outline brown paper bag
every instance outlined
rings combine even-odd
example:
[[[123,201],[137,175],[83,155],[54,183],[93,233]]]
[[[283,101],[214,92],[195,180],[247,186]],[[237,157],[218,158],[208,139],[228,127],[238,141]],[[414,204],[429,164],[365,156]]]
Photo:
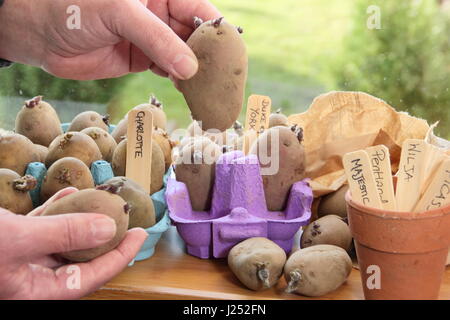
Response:
[[[342,161],[342,156],[347,153],[375,145],[382,144],[386,145],[390,150],[393,172],[397,171],[399,162],[401,147],[404,140],[409,138],[424,139],[430,128],[426,121],[411,116],[403,112],[398,112],[384,101],[362,92],[331,92],[317,97],[305,113],[290,115],[289,121],[300,126],[304,129],[304,144],[306,155],[306,176],[312,179],[311,184],[316,198],[337,190],[346,182]]]

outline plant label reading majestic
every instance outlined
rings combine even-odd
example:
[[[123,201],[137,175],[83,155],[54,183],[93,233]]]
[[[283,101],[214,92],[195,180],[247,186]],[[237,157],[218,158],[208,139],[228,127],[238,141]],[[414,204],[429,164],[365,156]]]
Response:
[[[151,111],[147,110],[131,110],[128,114],[128,118],[127,137],[128,141],[127,146],[126,169],[126,177],[136,182],[150,194],[151,175],[152,149],[153,117]]]
[[[389,150],[386,146],[382,145],[370,147],[366,149],[369,156],[373,175],[375,180],[376,186],[383,209],[391,210],[395,211],[397,207],[393,184],[392,173]]]
[[[372,173],[372,169],[369,156],[367,152],[363,150],[347,153],[343,158],[343,163],[353,200],[369,207],[381,209],[382,205],[376,186],[375,179]]]

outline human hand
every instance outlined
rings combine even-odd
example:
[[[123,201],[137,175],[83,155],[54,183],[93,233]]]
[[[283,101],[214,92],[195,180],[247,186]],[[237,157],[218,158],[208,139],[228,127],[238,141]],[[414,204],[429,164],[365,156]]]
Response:
[[[116,229],[114,220],[102,214],[82,213],[66,214],[47,217],[38,217],[49,204],[67,195],[78,191],[74,188],[66,188],[55,195],[42,206],[36,209],[27,216],[16,215],[4,209],[0,209],[0,299],[75,299],[80,298],[93,292],[124,269],[135,256],[140,249],[147,236],[146,232],[140,228],[129,230],[123,240],[117,248],[87,263],[69,264],[64,260],[53,255],[54,253],[85,249],[95,247],[107,242],[114,236]]]
[[[193,52],[184,42],[193,31],[193,17],[197,16],[206,21],[221,16],[218,10],[206,0],[61,0],[57,1],[47,0],[6,0],[0,11],[0,58],[41,67],[48,72],[58,77],[79,80],[87,80],[118,77],[133,72],[140,72],[149,69],[162,76],[170,76],[175,79],[187,79],[193,76],[198,68],[198,62]],[[68,8],[74,5],[80,7],[80,29],[68,29],[67,22],[70,16],[67,12]]]

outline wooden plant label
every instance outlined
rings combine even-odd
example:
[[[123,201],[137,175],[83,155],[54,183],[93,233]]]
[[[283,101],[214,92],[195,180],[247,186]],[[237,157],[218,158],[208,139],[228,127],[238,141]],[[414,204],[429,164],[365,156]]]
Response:
[[[243,152],[247,155],[251,145],[256,139],[261,132],[268,128],[269,122],[269,118],[271,111],[271,101],[270,97],[266,96],[258,95],[254,94],[249,96],[247,105],[247,109],[245,122],[244,129],[244,135],[250,131],[254,131],[254,134],[250,133],[244,138],[243,145]]]
[[[140,185],[150,194],[151,174],[152,152],[152,147],[153,117],[151,112],[147,110],[131,110],[128,114],[127,141],[126,173],[126,177],[131,179]]]
[[[421,195],[422,183],[424,183],[424,172],[426,156],[426,143],[424,140],[414,139],[407,139],[403,143],[399,167],[396,192],[397,208],[398,211],[411,212],[414,208]]]
[[[450,158],[443,161],[434,174],[432,179],[428,187],[413,211],[419,213],[423,212],[444,207],[450,204]]]
[[[397,208],[393,185],[392,172],[390,160],[390,155],[389,150],[385,145],[381,145],[365,148],[369,156],[371,165],[372,173],[374,177],[376,186],[381,203],[383,209],[391,210],[395,211]]]
[[[369,207],[382,209],[382,204],[378,192],[373,174],[369,156],[365,149],[345,154],[343,158],[343,163],[353,200]]]

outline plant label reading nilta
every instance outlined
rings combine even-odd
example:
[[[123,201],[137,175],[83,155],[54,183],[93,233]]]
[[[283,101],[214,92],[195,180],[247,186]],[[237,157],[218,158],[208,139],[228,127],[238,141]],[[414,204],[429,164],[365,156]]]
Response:
[[[381,201],[376,186],[375,179],[372,173],[372,169],[368,153],[364,150],[354,151],[343,156],[343,163],[353,200],[369,207],[382,209]]]
[[[380,200],[383,208],[389,210],[395,211],[397,207],[396,202],[394,191],[391,166],[389,149],[383,145],[380,145],[367,148],[366,149],[369,156],[373,175]]]
[[[449,159],[444,160],[434,174],[434,175],[429,186],[425,192],[416,206],[414,212],[423,212],[444,207],[450,204],[450,157]]]
[[[150,194],[151,174],[152,150],[153,117],[150,110],[131,110],[128,114],[127,139],[128,139],[127,146],[126,169],[126,177],[136,182]]]
[[[271,101],[270,97],[266,96],[258,95],[254,94],[249,96],[248,100],[247,107],[246,119],[244,128],[246,135],[243,142],[243,152],[247,154],[251,145],[256,139],[261,132],[265,130],[269,127],[269,118],[271,111]],[[254,131],[251,134],[250,131]]]
[[[399,167],[396,193],[397,205],[398,211],[411,212],[419,199],[421,194],[421,188],[424,181],[424,172],[426,156],[426,143],[424,140],[414,139],[406,139],[402,146],[401,157]]]

